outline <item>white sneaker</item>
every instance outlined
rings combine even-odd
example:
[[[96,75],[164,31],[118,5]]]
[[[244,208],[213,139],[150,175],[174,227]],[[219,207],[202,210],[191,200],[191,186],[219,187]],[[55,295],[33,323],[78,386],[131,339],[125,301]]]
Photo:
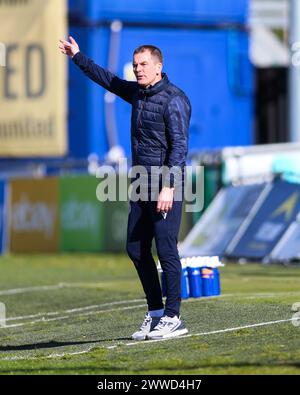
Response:
[[[135,340],[145,340],[147,335],[150,331],[154,329],[154,328],[159,322],[162,317],[151,317],[149,313],[146,313],[144,320],[140,328],[140,330],[132,334],[132,339]]]
[[[188,333],[188,330],[186,328],[184,323],[179,317],[175,316],[173,317],[163,316],[155,328],[147,334],[147,339],[152,340],[156,339],[160,339],[171,338],[183,335]]]

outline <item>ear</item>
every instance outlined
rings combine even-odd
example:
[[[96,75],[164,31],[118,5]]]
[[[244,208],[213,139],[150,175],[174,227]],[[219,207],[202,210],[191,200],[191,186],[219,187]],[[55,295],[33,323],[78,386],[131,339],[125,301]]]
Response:
[[[156,67],[157,73],[157,75],[161,74],[163,65],[161,64],[163,63],[157,63]]]

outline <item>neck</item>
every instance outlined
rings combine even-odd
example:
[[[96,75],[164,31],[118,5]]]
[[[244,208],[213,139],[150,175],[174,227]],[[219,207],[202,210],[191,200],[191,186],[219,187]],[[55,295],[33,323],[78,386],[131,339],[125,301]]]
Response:
[[[157,83],[162,80],[162,76],[161,74],[157,76],[156,77],[151,83],[152,84],[148,84],[148,85],[143,87],[144,89],[148,89],[148,88],[153,86]]]

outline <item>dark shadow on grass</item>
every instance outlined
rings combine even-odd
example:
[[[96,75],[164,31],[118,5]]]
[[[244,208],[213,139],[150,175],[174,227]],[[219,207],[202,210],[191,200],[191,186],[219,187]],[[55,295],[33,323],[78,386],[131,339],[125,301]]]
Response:
[[[68,342],[60,341],[53,341],[38,343],[19,345],[12,345],[0,346],[0,352],[11,351],[21,351],[28,350],[26,351],[42,349],[57,348],[68,346],[76,345],[89,344],[96,344],[104,342],[116,341],[123,340],[127,340],[125,341],[132,339],[129,337],[118,337],[120,338],[102,339],[93,340],[79,341],[72,341]]]

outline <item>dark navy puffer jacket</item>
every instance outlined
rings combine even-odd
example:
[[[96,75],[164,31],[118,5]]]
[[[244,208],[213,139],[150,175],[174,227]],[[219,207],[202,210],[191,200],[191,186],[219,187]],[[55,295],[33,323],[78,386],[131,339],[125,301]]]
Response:
[[[190,103],[184,92],[170,82],[166,74],[163,74],[162,80],[147,89],[142,89],[137,82],[130,82],[119,78],[107,70],[97,65],[80,51],[73,58],[74,63],[91,79],[109,91],[117,95],[132,105],[131,132],[132,160],[132,165],[141,165],[146,167],[149,172],[150,166],[167,166],[171,168],[174,166],[184,169],[188,148],[188,132],[191,113],[191,108]],[[174,178],[171,178],[171,186],[174,186]]]

